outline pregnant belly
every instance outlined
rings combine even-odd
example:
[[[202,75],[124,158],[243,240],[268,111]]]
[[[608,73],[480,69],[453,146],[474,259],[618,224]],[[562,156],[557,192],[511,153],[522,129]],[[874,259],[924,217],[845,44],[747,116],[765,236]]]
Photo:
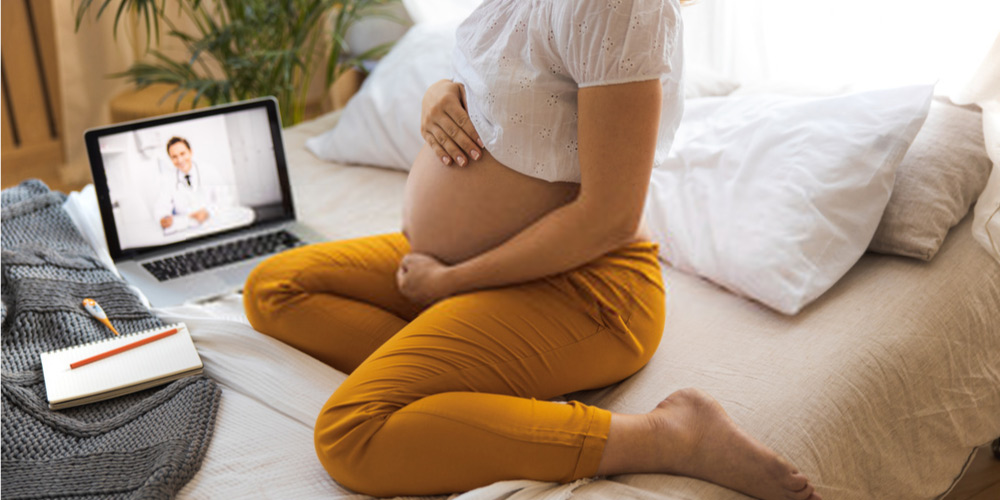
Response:
[[[403,207],[403,229],[414,252],[427,253],[450,265],[463,261],[497,246],[549,212],[575,199],[579,191],[579,183],[561,182],[552,183],[525,175],[506,167],[485,151],[482,158],[463,167],[442,164],[426,144],[418,155],[408,176]]]

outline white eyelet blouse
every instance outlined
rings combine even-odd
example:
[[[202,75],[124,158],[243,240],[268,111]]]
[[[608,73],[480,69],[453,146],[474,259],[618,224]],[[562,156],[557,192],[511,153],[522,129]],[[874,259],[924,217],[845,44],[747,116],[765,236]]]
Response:
[[[581,182],[580,167],[577,151],[577,90],[584,87],[625,83],[660,78],[662,85],[662,107],[654,165],[665,160],[683,111],[682,70],[682,24],[678,0],[486,0],[457,28],[453,81],[465,84],[468,112],[488,151],[504,165],[526,175],[548,181]]]

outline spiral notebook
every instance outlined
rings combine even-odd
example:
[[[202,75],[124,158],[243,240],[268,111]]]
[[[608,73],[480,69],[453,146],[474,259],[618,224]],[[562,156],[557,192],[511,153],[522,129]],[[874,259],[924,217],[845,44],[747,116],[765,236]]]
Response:
[[[202,373],[203,365],[185,323],[179,323],[137,333],[125,335],[40,354],[46,391],[50,409],[58,410],[113,398],[161,385],[185,377]]]

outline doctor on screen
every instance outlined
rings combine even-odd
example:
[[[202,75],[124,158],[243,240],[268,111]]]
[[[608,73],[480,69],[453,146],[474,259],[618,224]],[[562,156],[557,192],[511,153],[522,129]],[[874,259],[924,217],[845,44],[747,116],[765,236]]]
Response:
[[[156,213],[161,227],[166,233],[204,225],[213,215],[214,209],[220,198],[218,191],[220,187],[214,180],[216,176],[211,166],[198,163],[193,160],[190,144],[185,138],[174,136],[167,143],[167,152],[175,168],[172,175],[168,175],[155,206]]]

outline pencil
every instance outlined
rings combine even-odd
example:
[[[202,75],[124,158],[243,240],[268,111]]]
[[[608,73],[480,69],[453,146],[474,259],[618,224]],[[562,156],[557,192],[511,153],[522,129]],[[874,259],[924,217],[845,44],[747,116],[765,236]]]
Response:
[[[139,340],[119,347],[93,356],[70,364],[70,369],[74,369],[109,357],[135,348],[158,340],[174,334],[178,332],[178,328],[174,328],[146,338]]]

